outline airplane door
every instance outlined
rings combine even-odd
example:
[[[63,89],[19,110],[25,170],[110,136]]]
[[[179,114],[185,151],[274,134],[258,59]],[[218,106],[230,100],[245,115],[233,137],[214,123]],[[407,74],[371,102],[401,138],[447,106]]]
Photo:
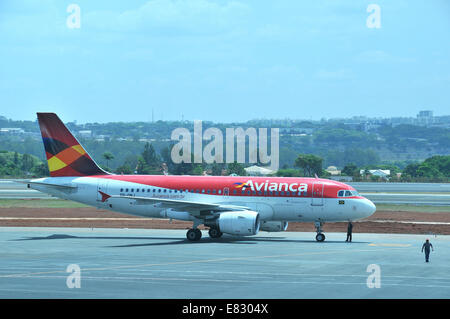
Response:
[[[315,183],[313,184],[312,193],[312,200],[311,205],[314,206],[323,206],[323,198],[324,184],[320,183]]]
[[[97,192],[97,201],[101,201],[102,200],[102,196],[100,192],[100,191],[106,194],[107,194],[107,190],[108,182],[110,182],[106,179],[102,179],[100,178],[98,179]]]

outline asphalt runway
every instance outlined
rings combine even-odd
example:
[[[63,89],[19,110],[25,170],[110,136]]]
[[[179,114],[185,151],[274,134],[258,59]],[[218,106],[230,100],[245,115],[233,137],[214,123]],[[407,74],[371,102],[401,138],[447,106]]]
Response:
[[[257,236],[246,238],[225,237],[212,241],[204,231],[204,237],[198,242],[187,242],[184,230],[98,229],[61,228],[22,228],[6,227],[0,229],[0,298],[118,298],[217,299],[266,298],[270,299],[341,298],[450,298],[450,274],[447,269],[450,262],[450,236],[430,237],[435,250],[431,255],[431,263],[425,263],[421,248],[425,235],[354,234],[353,243],[345,243],[345,233],[327,233],[327,240],[321,244],[314,240],[315,234],[294,232],[274,233],[260,232]]]
[[[350,185],[360,192],[372,193],[375,192],[388,192],[393,193],[402,192],[425,193],[445,193],[450,194],[450,183],[381,183],[359,182],[349,182],[346,184]]]

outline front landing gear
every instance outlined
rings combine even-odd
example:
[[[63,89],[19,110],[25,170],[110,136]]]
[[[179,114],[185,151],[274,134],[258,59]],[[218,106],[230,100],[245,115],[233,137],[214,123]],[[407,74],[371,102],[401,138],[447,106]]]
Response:
[[[201,239],[202,235],[201,231],[199,229],[195,228],[196,229],[192,228],[194,229],[189,229],[186,235],[187,239],[191,241],[197,241]]]
[[[316,241],[321,242],[323,242],[325,240],[325,236],[322,232],[322,229],[323,223],[318,221],[314,223],[316,228],[317,235],[316,236]]]
[[[325,235],[321,233],[320,233],[316,235],[316,241],[321,242],[323,242],[325,239]]]

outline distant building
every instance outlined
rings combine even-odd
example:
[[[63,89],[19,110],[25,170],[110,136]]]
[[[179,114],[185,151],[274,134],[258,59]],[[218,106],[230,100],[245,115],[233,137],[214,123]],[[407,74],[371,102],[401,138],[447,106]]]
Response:
[[[92,135],[92,131],[90,130],[80,130],[79,132],[78,130],[78,135],[83,138],[90,138]]]
[[[369,175],[378,176],[382,178],[388,178],[390,175],[390,170],[386,170],[377,169],[373,170],[368,170]],[[360,170],[360,175],[363,176],[364,176],[365,172],[365,170]]]
[[[0,128],[0,134],[11,135],[17,135],[25,133],[25,131],[23,129],[19,128]]]
[[[270,175],[275,173],[275,171],[262,167],[260,167],[255,165],[253,166],[252,166],[245,168],[244,169],[249,176],[265,176]]]
[[[433,123],[434,122],[433,111],[429,110],[423,110],[425,111],[420,111],[417,115],[417,120],[419,125],[429,125]]]
[[[332,175],[332,176],[336,176],[341,174],[341,171],[337,169],[338,168],[334,166],[330,166],[324,171],[326,171]]]

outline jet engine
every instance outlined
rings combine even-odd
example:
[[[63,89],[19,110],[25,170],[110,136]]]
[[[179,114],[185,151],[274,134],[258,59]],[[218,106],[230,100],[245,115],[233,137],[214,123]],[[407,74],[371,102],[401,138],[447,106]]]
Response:
[[[263,221],[262,223],[261,221],[260,229],[261,231],[274,232],[279,232],[284,231],[286,230],[288,226],[288,222],[286,221]]]
[[[217,221],[217,224],[221,232],[233,235],[247,236],[256,235],[260,229],[259,213],[252,211],[246,210],[244,211],[235,211],[225,212],[221,213]]]

